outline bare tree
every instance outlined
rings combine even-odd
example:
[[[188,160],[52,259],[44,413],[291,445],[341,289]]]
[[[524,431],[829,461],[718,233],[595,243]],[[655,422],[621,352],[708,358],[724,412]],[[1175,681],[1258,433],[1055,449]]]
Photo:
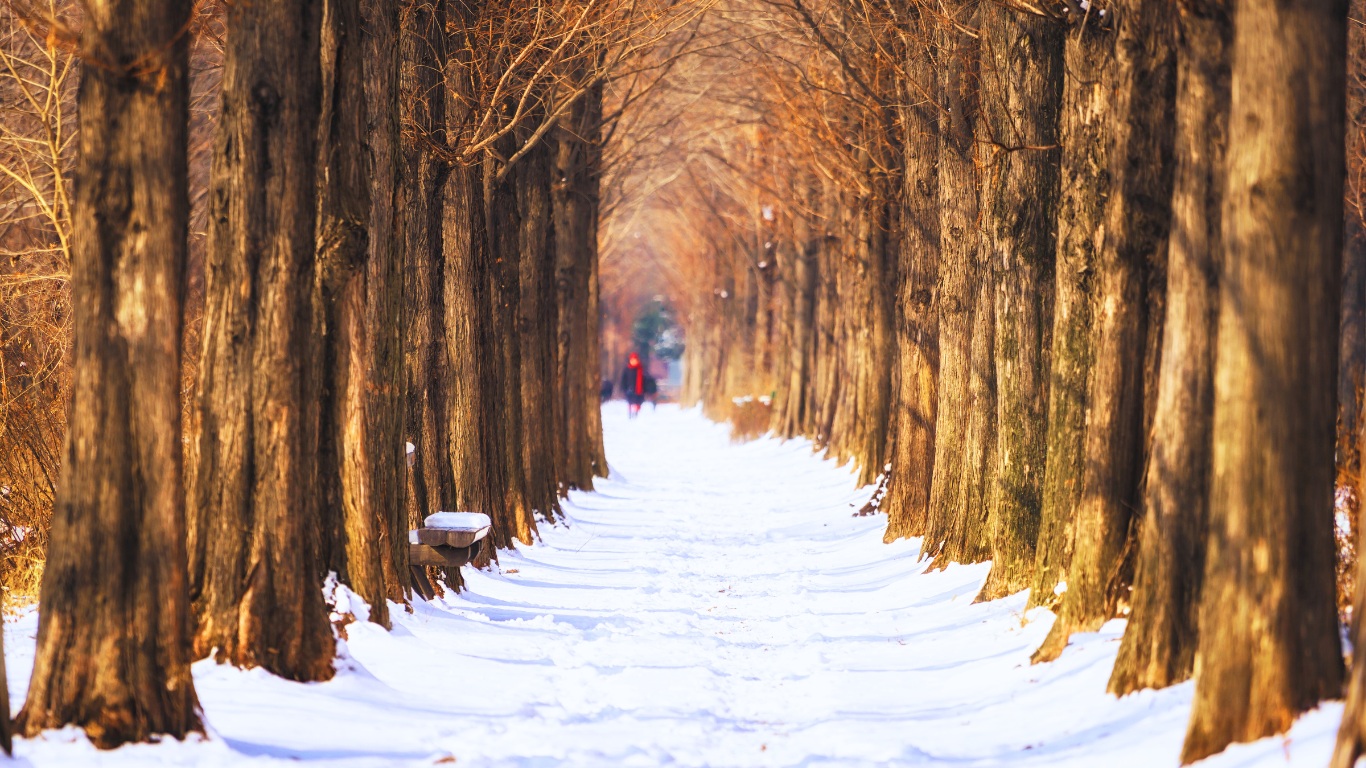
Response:
[[[244,667],[261,666],[290,680],[330,679],[334,644],[320,589],[316,450],[319,406],[317,374],[309,357],[314,346],[309,296],[315,275],[316,155],[320,84],[319,43],[321,3],[312,0],[229,5],[221,113],[215,147],[201,384],[199,466],[192,494],[190,556],[192,593],[199,622],[195,650]]]
[[[72,723],[83,728],[97,746],[108,748],[165,734],[179,738],[202,729],[190,669],[190,623],[180,439],[180,340],[187,241],[188,8],[182,4],[149,0],[88,3],[80,40],[85,65],[80,85],[80,139],[71,232],[74,344],[72,409],[43,585],[35,666],[18,728],[27,735]]]

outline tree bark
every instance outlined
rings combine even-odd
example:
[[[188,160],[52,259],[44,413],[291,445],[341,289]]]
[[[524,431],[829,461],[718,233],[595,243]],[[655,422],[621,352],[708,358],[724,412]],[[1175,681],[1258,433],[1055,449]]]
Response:
[[[1074,543],[1060,615],[1034,659],[1056,658],[1074,631],[1095,631],[1117,612],[1119,599],[1127,596],[1128,579],[1122,567],[1130,542],[1131,510],[1137,508],[1146,437],[1143,420],[1146,340],[1148,329],[1148,277],[1150,266],[1163,263],[1170,219],[1172,139],[1169,119],[1175,87],[1169,11],[1156,4],[1120,0],[1115,3],[1113,112],[1107,126],[1110,193],[1104,201],[1103,244],[1099,254],[1091,342],[1094,358],[1086,411],[1081,493],[1075,513]]]
[[[71,410],[42,586],[35,665],[17,731],[29,735],[74,723],[100,748],[203,731],[188,657],[191,635],[185,549],[186,521],[182,475],[180,353],[188,227],[187,152],[188,88],[185,4],[156,0],[106,0],[87,3],[81,51],[103,65],[83,67],[79,92],[79,141],[73,214],[72,292],[73,370]],[[7,700],[1,729],[5,751],[10,752]]]
[[[980,44],[977,36],[966,31],[979,27],[978,3],[966,2],[950,8],[955,23],[940,25],[940,123],[938,143],[939,253],[939,356],[938,401],[928,526],[924,541],[925,554],[936,558],[936,568],[952,562],[978,562],[987,555],[986,509],[994,471],[995,370],[989,352],[991,348],[990,291],[981,290],[984,283],[979,244],[979,179],[975,159],[975,136],[978,117]]]
[[[889,236],[893,217],[899,215],[890,200],[899,189],[899,182],[879,170],[870,174],[872,197],[864,208],[865,232],[861,239],[863,253],[860,278],[869,299],[866,318],[859,325],[862,349],[855,361],[857,375],[865,380],[859,388],[856,406],[848,412],[855,417],[849,442],[851,458],[858,464],[860,485],[873,485],[886,471],[889,428],[893,417],[893,392],[894,370],[898,363],[896,304],[897,272]],[[748,368],[756,373],[763,372],[757,353]],[[743,394],[759,392],[752,384]]]
[[[443,194],[450,168],[436,155],[446,142],[446,115],[443,72],[445,67],[444,3],[439,0],[408,0],[402,8],[400,48],[402,60],[401,89],[403,163],[402,210],[404,323],[406,337],[404,368],[406,394],[405,431],[415,448],[411,473],[410,525],[416,527],[428,514],[454,508],[453,464],[447,439],[450,371],[445,341],[444,250],[442,233],[445,211]]]
[[[1216,353],[1210,524],[1196,663],[1197,675],[1193,711],[1181,759],[1188,763],[1224,749],[1230,742],[1252,740],[1287,730],[1298,714],[1339,693],[1342,670],[1334,597],[1333,460],[1338,323],[1342,246],[1343,140],[1346,0],[1241,0],[1234,21],[1226,192],[1222,216],[1223,260]]]
[[[496,524],[502,516],[510,536],[529,545],[534,528],[524,451],[525,432],[522,404],[522,360],[518,326],[520,310],[520,236],[522,225],[518,208],[517,191],[511,178],[496,179],[504,164],[489,152],[482,161],[485,231],[489,250],[486,277],[490,282],[489,303],[486,315],[492,347],[482,361],[494,385],[490,399],[495,410],[490,425],[497,425],[496,437],[490,447],[496,449],[504,465],[505,507],[492,513]],[[516,150],[515,142],[501,142],[499,156],[507,157]]]
[[[559,512],[556,473],[560,465],[556,449],[557,420],[555,410],[559,405],[555,343],[558,317],[554,279],[555,258],[550,195],[555,145],[544,140],[526,154],[515,169],[518,215],[521,225],[519,233],[519,287],[518,336],[521,342],[522,370],[523,456],[531,509],[552,520]]]
[[[594,85],[572,108],[565,125],[557,129],[556,178],[553,201],[558,317],[557,375],[564,410],[562,438],[564,449],[559,477],[565,489],[592,490],[594,476],[606,476],[607,467],[601,439],[601,420],[598,396],[600,355],[598,336],[597,227],[600,163],[601,85]]]
[[[889,517],[884,541],[925,534],[927,528],[934,461],[939,365],[937,306],[934,292],[939,270],[938,164],[939,160],[938,118],[935,100],[939,91],[932,52],[933,37],[932,22],[915,12],[910,32],[922,43],[912,45],[904,60],[907,70],[902,117],[904,177],[902,188],[899,293],[897,320],[897,338],[899,349],[899,394],[895,403],[894,449],[891,455],[886,498],[881,506]]]
[[[601,181],[603,170],[603,81],[594,81],[583,98],[585,109],[583,128],[586,141],[586,173],[582,180],[582,192],[585,197],[588,209],[585,248],[588,276],[586,317],[587,321],[587,358],[583,364],[584,389],[582,402],[587,414],[587,433],[585,437],[590,466],[595,476],[606,478],[609,473],[604,444],[601,409],[596,394],[598,380],[593,363],[600,358],[600,310],[599,223],[601,216]],[[599,52],[597,66],[601,67],[603,53]]]
[[[370,374],[365,395],[366,418],[371,426],[369,448],[373,461],[372,510],[379,520],[380,567],[388,600],[406,602],[409,566],[404,417],[404,279],[400,241],[402,233],[401,180],[399,7],[389,0],[361,0],[360,9],[365,67],[366,164],[370,179],[369,248],[366,270],[365,325],[368,338]]]
[[[314,279],[320,4],[311,0],[282,0],[272,3],[233,4],[228,7],[222,105],[214,155],[201,386],[202,429],[192,546],[192,595],[200,622],[195,651],[244,667],[261,666],[282,677],[302,681],[330,679],[334,642],[321,595],[316,480],[318,389],[307,355],[317,346],[310,333],[310,292]]]
[[[324,341],[319,352],[321,395],[318,466],[318,494],[322,505],[324,560],[328,568],[370,605],[370,620],[389,627],[382,556],[386,554],[386,509],[374,495],[383,481],[390,446],[377,446],[368,401],[374,362],[367,320],[367,278],[369,273],[371,193],[364,153],[369,144],[365,92],[366,75],[359,0],[323,0],[320,50],[322,97],[319,111],[317,261],[314,295],[316,333]]]
[[[479,158],[465,158],[452,166],[443,187],[445,212],[443,219],[445,333],[444,344],[449,361],[449,411],[445,432],[454,472],[453,505],[459,510],[485,512],[495,521],[480,561],[496,555],[494,549],[510,547],[516,522],[508,517],[508,477],[499,424],[502,383],[495,367],[504,364],[503,350],[495,337],[493,270],[483,164]],[[470,111],[479,88],[469,41],[455,40],[446,69],[446,136],[448,152],[458,153],[474,118]],[[477,3],[452,3],[445,6],[445,27],[458,37],[468,33],[481,11]]]
[[[1361,175],[1366,168],[1366,31],[1361,23],[1349,21],[1346,86],[1345,154],[1348,171],[1345,186],[1345,224],[1338,403],[1337,455],[1339,484],[1349,484],[1356,489],[1355,504],[1351,506],[1351,531],[1358,540],[1361,527],[1361,501],[1366,498],[1359,441],[1363,425],[1361,410],[1366,403],[1366,179]],[[1366,15],[1366,1],[1349,0],[1349,18],[1360,20]],[[1343,604],[1344,595],[1339,595],[1339,605]]]
[[[563,451],[559,476],[567,489],[593,490],[592,456],[586,437],[589,428],[585,400],[583,367],[590,362],[596,379],[599,361],[589,357],[587,305],[590,273],[586,250],[588,205],[583,192],[586,173],[586,146],[576,129],[583,124],[585,106],[580,103],[573,106],[568,124],[557,128],[556,182],[553,204],[556,265],[557,309],[557,369],[558,397],[564,408],[560,429]]]
[[[1057,132],[1063,80],[1063,32],[1057,22],[1016,11],[993,2],[982,5],[982,119],[979,123],[984,155],[982,196],[983,248],[995,287],[998,467],[990,514],[992,569],[978,599],[998,598],[1029,587],[1034,565],[1046,455],[1047,412],[1053,302],[1054,234],[1060,156]]]
[[[1066,72],[1078,74],[1066,77],[1059,131],[1062,148],[1055,287],[1045,469],[1038,542],[1029,605],[1055,607],[1072,551],[1074,512],[1081,496],[1086,413],[1094,354],[1092,343],[1094,276],[1104,235],[1105,201],[1110,194],[1109,131],[1115,81],[1112,32],[1100,16],[1089,14],[1075,22],[1066,35],[1064,58]]]
[[[1145,688],[1162,688],[1188,679],[1192,675],[1197,637],[1197,618],[1208,528],[1209,475],[1213,419],[1214,355],[1217,316],[1221,213],[1229,101],[1229,58],[1232,2],[1228,0],[1183,0],[1178,19],[1175,161],[1166,310],[1157,399],[1142,496],[1140,545],[1132,597],[1132,609],[1108,688],[1118,696]]]

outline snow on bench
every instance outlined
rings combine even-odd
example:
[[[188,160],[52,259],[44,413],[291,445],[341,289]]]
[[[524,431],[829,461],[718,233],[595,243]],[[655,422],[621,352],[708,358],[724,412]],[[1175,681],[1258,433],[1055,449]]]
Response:
[[[458,567],[467,563],[477,556],[481,546],[481,541],[487,535],[492,521],[487,514],[468,512],[439,512],[426,517],[423,527],[410,531],[410,562],[415,569],[425,566],[442,567]]]
[[[491,523],[489,516],[481,513],[461,512],[439,512],[426,517],[423,527],[410,532],[410,543],[434,546],[467,547],[487,536]]]

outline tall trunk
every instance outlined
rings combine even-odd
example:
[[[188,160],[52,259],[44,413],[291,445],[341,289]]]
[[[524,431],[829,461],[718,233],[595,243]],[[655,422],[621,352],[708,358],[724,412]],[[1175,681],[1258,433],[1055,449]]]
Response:
[[[436,155],[436,148],[446,144],[444,83],[442,76],[445,66],[444,4],[413,0],[402,8],[400,48],[402,58],[401,97],[403,132],[403,176],[400,210],[402,215],[404,320],[405,434],[415,447],[410,471],[412,524],[416,525],[429,514],[454,508],[453,468],[447,435],[451,376],[445,342],[444,248],[442,231],[445,218],[444,190],[450,170]]]
[[[449,363],[449,405],[445,433],[454,473],[453,506],[460,510],[484,512],[495,521],[488,540],[496,549],[510,546],[517,524],[509,517],[507,465],[503,452],[504,437],[499,430],[503,392],[497,366],[503,364],[503,351],[496,339],[495,319],[490,316],[494,303],[492,276],[494,272],[488,228],[483,163],[473,158],[454,164],[445,180],[442,237],[444,257],[443,289],[446,315],[444,345]],[[457,153],[473,118],[470,112],[478,87],[470,43],[454,42],[447,66],[446,118],[448,150]],[[446,29],[462,36],[470,30],[480,10],[475,3],[446,4]],[[494,555],[488,550],[482,558]]]
[[[366,270],[365,326],[369,344],[369,376],[365,402],[372,470],[371,511],[377,516],[380,545],[380,566],[387,598],[400,603],[406,599],[409,553],[404,444],[404,277],[398,238],[401,234],[401,190],[399,6],[388,0],[361,0],[360,9],[365,67],[366,165],[370,177],[369,246]]]
[[[897,271],[894,256],[895,244],[891,236],[892,218],[900,210],[889,201],[893,194],[899,193],[900,179],[884,177],[874,185],[874,201],[869,214],[871,227],[868,250],[870,268],[866,275],[872,299],[867,326],[869,352],[865,372],[869,379],[866,389],[867,402],[859,411],[859,429],[863,432],[856,458],[860,463],[860,483],[872,484],[887,472],[889,434],[893,416],[893,387],[898,359],[896,309]]]
[[[551,230],[550,189],[554,144],[543,141],[526,154],[517,169],[516,193],[521,228],[519,234],[519,284],[520,290],[518,334],[521,344],[522,368],[523,457],[532,509],[551,519],[558,513],[556,474],[559,463],[556,453],[556,426],[555,407],[559,403],[555,357],[557,311],[553,276],[555,260]]]
[[[600,307],[599,253],[598,234],[601,203],[601,180],[603,169],[603,83],[599,81],[593,84],[582,99],[585,105],[584,134],[587,154],[586,173],[582,181],[582,191],[587,203],[587,223],[584,249],[587,265],[588,284],[586,294],[588,300],[586,308],[588,356],[583,365],[584,388],[581,403],[587,414],[586,427],[587,452],[594,475],[606,478],[608,473],[600,409],[596,395],[598,380],[592,361],[598,360],[600,337],[599,329]]]
[[[489,316],[492,305],[489,256],[482,189],[482,168],[477,165],[456,165],[445,181],[443,240],[445,268],[443,278],[446,314],[444,343],[450,364],[449,411],[445,429],[455,477],[452,506],[460,510],[484,512],[494,518],[496,524],[489,537],[498,549],[510,546],[515,525],[506,515],[506,467],[496,433],[499,413],[497,398],[502,394],[493,366],[501,362],[501,350],[494,344],[492,322]]]
[[[482,164],[485,225],[488,247],[488,269],[486,276],[490,283],[487,317],[492,345],[481,361],[494,383],[492,393],[493,417],[490,424],[497,426],[495,442],[491,444],[504,463],[505,508],[494,512],[495,521],[504,516],[509,535],[529,545],[534,527],[523,445],[525,436],[522,403],[521,345],[518,332],[520,305],[520,222],[515,185],[512,177],[497,178],[503,163],[488,152]],[[501,142],[502,157],[508,157],[516,148],[512,141]]]
[[[1231,0],[1184,0],[1178,20],[1175,161],[1171,229],[1168,241],[1168,289],[1157,399],[1142,496],[1140,540],[1131,612],[1108,688],[1115,694],[1172,685],[1192,676],[1197,637],[1197,616],[1208,526],[1209,475],[1213,411],[1214,365],[1224,161],[1229,102],[1229,45],[1231,33]]]
[[[938,118],[935,101],[939,91],[932,51],[932,20],[915,13],[910,32],[915,38],[905,57],[907,72],[902,116],[904,177],[902,188],[900,262],[897,331],[899,351],[899,393],[895,405],[894,446],[890,461],[886,498],[882,506],[888,517],[885,541],[924,534],[927,529],[932,481],[938,396],[939,356],[938,321],[934,290],[939,273],[938,165],[939,161]]]
[[[1062,147],[1055,281],[1055,303],[1050,376],[1046,455],[1039,535],[1029,606],[1054,606],[1072,553],[1074,513],[1081,495],[1086,414],[1094,352],[1092,345],[1094,274],[1102,246],[1105,202],[1110,193],[1109,144],[1107,140],[1115,81],[1112,32],[1098,16],[1088,15],[1074,23],[1065,42],[1064,61],[1067,72],[1088,75],[1066,77],[1059,130]]]
[[[841,389],[837,352],[840,348],[837,339],[840,306],[836,265],[841,262],[840,243],[837,238],[828,237],[819,252],[820,260],[819,300],[816,317],[818,343],[814,353],[817,370],[814,397],[815,407],[814,422],[810,429],[816,449],[822,450],[828,447],[832,438],[836,409]],[[821,201],[828,233],[833,228],[839,210],[839,199],[829,180],[825,180]]]
[[[558,341],[557,375],[564,412],[562,434],[564,448],[560,476],[566,487],[592,491],[594,475],[606,473],[605,458],[600,457],[600,416],[597,393],[600,355],[597,337],[596,221],[599,149],[595,146],[601,107],[600,86],[595,86],[573,106],[566,125],[558,129],[558,151],[555,162],[556,185],[553,203],[558,311]]]
[[[790,358],[790,375],[787,385],[787,406],[784,422],[779,431],[785,437],[794,437],[802,433],[811,404],[807,396],[811,377],[811,350],[813,342],[813,317],[816,298],[817,256],[819,241],[813,240],[808,232],[794,244],[791,276],[793,296],[792,324],[788,354]]]
[[[187,161],[188,78],[186,37],[187,5],[159,0],[114,0],[88,3],[81,49],[103,65],[83,67],[79,93],[79,143],[73,213],[72,294],[74,350],[71,410],[43,580],[33,674],[17,729],[27,735],[72,724],[82,727],[95,745],[104,749],[165,734],[179,738],[202,729],[189,663],[191,631],[185,545],[185,498],[182,483],[180,353],[188,220]],[[9,752],[9,726],[6,706],[2,743]]]
[[[982,8],[982,119],[979,124],[983,147],[982,245],[995,289],[995,334],[997,393],[997,484],[989,511],[993,565],[980,599],[1001,597],[1031,586],[1045,472],[1049,363],[1053,302],[1054,235],[1060,154],[1057,133],[1063,79],[1063,30],[1056,22],[987,2]]]
[[[976,34],[968,34],[981,20],[976,1],[949,7],[955,23],[942,25],[938,34],[942,53],[939,71],[938,193],[939,235],[939,372],[934,454],[925,553],[935,557],[938,568],[953,562],[976,562],[986,555],[985,515],[993,471],[995,395],[994,365],[990,358],[990,290],[984,291],[979,244],[979,180],[974,156],[979,104],[980,43]],[[979,330],[986,333],[986,339],[978,339]]]
[[[1338,380],[1338,431],[1337,455],[1339,480],[1353,484],[1356,490],[1355,516],[1351,522],[1353,534],[1360,540],[1362,498],[1366,498],[1359,441],[1366,422],[1360,414],[1366,392],[1366,178],[1362,177],[1363,164],[1366,160],[1366,28],[1358,21],[1349,23],[1346,86],[1345,152],[1349,169],[1345,186],[1345,226],[1339,375]],[[1366,1],[1349,0],[1349,16],[1360,21],[1366,15]]]
[[[781,344],[774,352],[780,358],[777,383],[778,394],[774,404],[773,429],[781,438],[797,437],[805,401],[806,383],[809,373],[806,367],[806,354],[810,333],[810,312],[814,287],[810,282],[810,230],[804,217],[794,216],[789,219],[788,237],[792,240],[782,250],[779,266],[780,287],[785,305]],[[798,206],[804,205],[805,180],[795,178],[790,180],[792,195]]]
[[[382,453],[377,456],[366,406],[372,364],[366,302],[369,249],[370,190],[362,153],[368,141],[364,92],[365,78],[359,0],[323,0],[320,52],[322,97],[319,111],[317,261],[313,301],[317,336],[324,340],[317,356],[322,399],[319,420],[318,487],[323,523],[323,552],[326,566],[371,605],[370,619],[388,627],[387,597],[381,563],[381,536],[386,532],[382,509],[373,496]]]
[[[1169,12],[1158,4],[1123,0],[1115,3],[1113,114],[1108,122],[1110,193],[1105,201],[1104,239],[1097,263],[1096,295],[1092,313],[1094,361],[1086,413],[1081,492],[1075,515],[1073,552],[1060,614],[1035,659],[1048,659],[1059,654],[1073,631],[1095,631],[1113,615],[1129,581],[1122,567],[1130,540],[1131,510],[1137,507],[1146,433],[1143,427],[1146,336],[1148,331],[1148,274],[1151,266],[1165,263],[1166,236],[1170,218],[1172,141],[1169,119],[1175,86]]]
[[[244,667],[258,666],[295,681],[331,678],[334,643],[321,596],[315,463],[318,386],[305,353],[316,348],[310,333],[310,293],[315,273],[316,157],[319,79],[318,36],[321,3],[310,0],[229,5],[221,114],[216,137],[210,201],[210,247],[206,268],[205,345],[201,368],[202,429],[191,553],[192,594],[199,620],[195,650]]]
[[[1233,741],[1248,741],[1287,730],[1298,714],[1339,693],[1342,669],[1334,596],[1333,465],[1338,318],[1341,273],[1346,0],[1306,0],[1288,6],[1278,0],[1240,0],[1234,22],[1227,172],[1222,222],[1223,262],[1216,354],[1210,524],[1196,661],[1197,675],[1192,715],[1181,759],[1188,763],[1219,751]],[[1348,748],[1356,741],[1360,718],[1346,718]],[[1357,679],[1366,672],[1366,662],[1355,666]]]

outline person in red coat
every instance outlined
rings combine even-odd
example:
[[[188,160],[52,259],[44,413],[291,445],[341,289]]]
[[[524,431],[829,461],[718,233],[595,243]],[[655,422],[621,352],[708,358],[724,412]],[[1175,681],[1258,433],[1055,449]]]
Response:
[[[631,352],[628,358],[627,367],[623,370],[620,381],[620,385],[628,403],[630,418],[636,418],[645,399],[646,389],[645,383],[646,375],[640,358],[635,352]]]

